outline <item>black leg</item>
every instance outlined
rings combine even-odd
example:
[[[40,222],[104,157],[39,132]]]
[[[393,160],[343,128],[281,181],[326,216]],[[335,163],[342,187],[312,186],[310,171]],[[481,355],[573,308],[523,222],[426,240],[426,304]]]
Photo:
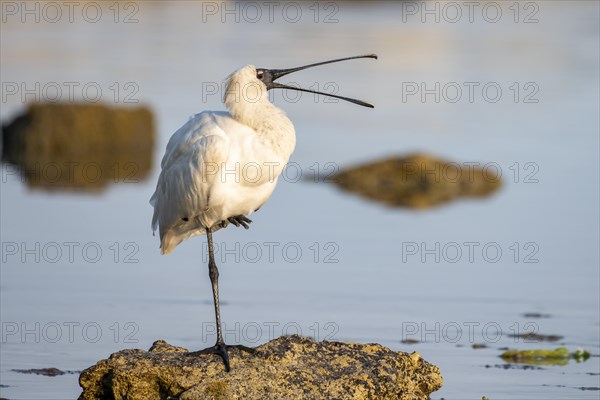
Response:
[[[209,276],[211,281],[213,296],[217,329],[217,344],[223,343],[222,333],[221,329],[220,308],[219,303],[218,282],[219,272],[216,263],[214,259],[214,251],[213,244],[212,233],[211,229],[206,229],[209,252]]]
[[[254,352],[254,349],[242,345],[228,346],[224,343],[222,334],[220,312],[219,302],[218,283],[219,272],[214,259],[214,254],[212,234],[212,230],[209,228],[206,229],[209,253],[209,276],[211,281],[214,303],[217,332],[217,340],[215,345],[206,349],[199,351],[190,353],[191,355],[204,354],[218,354],[223,360],[226,372],[230,372],[230,367],[228,353],[228,348],[233,347],[250,352]]]

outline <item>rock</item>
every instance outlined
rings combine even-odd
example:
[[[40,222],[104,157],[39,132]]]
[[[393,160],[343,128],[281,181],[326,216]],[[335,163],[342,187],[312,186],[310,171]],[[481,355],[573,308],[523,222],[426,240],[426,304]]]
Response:
[[[550,314],[546,314],[535,312],[528,312],[521,315],[525,318],[551,318],[551,316]]]
[[[135,183],[145,178],[151,171],[154,141],[154,125],[152,112],[147,107],[109,107],[98,104],[89,104],[31,103],[24,114],[17,117],[10,123],[2,127],[2,160],[15,166],[14,171],[5,168],[5,175],[21,174],[24,182],[30,187],[48,190],[66,189],[83,190],[97,190],[105,187],[112,182]]]
[[[49,368],[27,369],[12,369],[12,371],[19,373],[27,374],[31,374],[47,376],[59,376],[67,374],[74,374],[82,372],[80,371],[72,371],[70,370],[64,371],[54,367]]]
[[[425,208],[439,205],[463,197],[485,197],[496,191],[501,185],[501,172],[495,163],[487,165],[480,163],[475,164],[450,162],[427,155],[417,154],[404,157],[394,157],[341,171],[330,180],[346,191],[357,193],[369,199],[384,203],[391,206],[414,208]],[[477,164],[484,168],[476,168]]]
[[[410,338],[402,340],[401,339],[401,343],[404,344],[408,344],[413,345],[411,344],[416,344],[421,343],[418,340]]]
[[[486,363],[485,368],[493,368],[509,370],[514,370],[512,369],[521,370],[544,370],[545,368],[540,367],[532,365],[520,364],[514,364],[508,363],[506,364],[499,364],[491,365],[487,364]]]
[[[122,350],[82,372],[79,380],[83,391],[78,400],[107,399],[124,400],[128,399],[163,400],[176,398],[181,400],[220,399],[421,399],[428,399],[430,394],[443,386],[439,368],[424,361],[418,353],[411,354],[396,352],[376,344],[341,343],[324,341],[320,342],[295,335],[278,338],[256,348],[255,354],[244,353],[234,348],[229,351],[232,370],[229,374],[224,371],[222,360],[216,355],[190,355],[186,349],[173,346],[163,341],[157,341],[148,352],[141,350]]]
[[[511,334],[510,333],[509,337],[523,339],[524,342],[532,343],[544,341],[555,342],[563,339],[565,337],[558,335],[546,335],[540,334],[533,332],[525,332],[527,333]]]

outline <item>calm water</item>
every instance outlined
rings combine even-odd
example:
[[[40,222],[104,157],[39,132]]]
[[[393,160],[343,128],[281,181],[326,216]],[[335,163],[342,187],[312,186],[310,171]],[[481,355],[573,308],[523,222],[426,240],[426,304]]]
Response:
[[[16,9],[3,10],[1,47],[3,94],[1,118],[4,123],[25,108],[20,93],[8,95],[6,82],[35,88],[25,100],[46,99],[43,86],[53,82],[64,88],[62,100],[69,100],[65,82],[78,82],[73,96],[81,100],[84,84],[99,85],[104,103],[136,99],[154,108],[158,134],[153,177],[141,183],[116,183],[100,194],[32,190],[3,166],[1,199],[2,225],[1,311],[2,327],[0,395],[12,399],[66,399],[78,396],[77,374],[47,377],[14,373],[13,369],[54,367],[77,372],[118,350],[131,347],[147,349],[156,338],[197,350],[214,342],[212,305],[203,238],[183,242],[171,256],[161,256],[149,228],[152,210],[148,203],[158,172],[156,168],[169,136],[192,114],[205,109],[222,109],[216,89],[227,74],[246,63],[278,68],[372,51],[381,57],[377,62],[364,60],[311,70],[287,80],[375,102],[374,111],[304,96],[296,102],[276,92],[274,101],[286,110],[297,128],[298,146],[292,158],[295,167],[281,183],[267,205],[255,215],[251,231],[228,229],[217,234],[226,340],[253,345],[296,332],[322,339],[378,342],[397,350],[418,352],[441,369],[446,383],[432,398],[555,399],[597,399],[600,386],[598,124],[599,7],[597,2],[541,1],[514,6],[512,2],[499,2],[500,18],[490,9],[476,8],[470,23],[468,7],[458,1],[461,17],[446,3],[438,3],[440,17],[422,13],[423,4],[379,4],[320,3],[316,9],[303,3],[284,9],[252,9],[230,3],[120,3],[116,9],[103,2],[100,19],[81,3],[70,22],[67,8],[56,23],[54,10],[40,7],[40,23]],[[462,201],[428,211],[395,210],[342,193],[333,186],[295,180],[298,169],[310,178],[316,169],[328,171],[380,157],[423,150],[461,163],[480,162],[501,173],[506,185],[488,200]],[[585,363],[531,370],[485,368],[502,364],[499,348],[546,348],[560,346],[589,349],[594,356]],[[557,343],[526,343],[509,335],[531,331],[565,336]],[[526,312],[549,314],[548,318],[523,317]],[[488,348],[472,350],[472,343],[486,344]],[[401,344],[402,339],[417,339],[419,344]]]

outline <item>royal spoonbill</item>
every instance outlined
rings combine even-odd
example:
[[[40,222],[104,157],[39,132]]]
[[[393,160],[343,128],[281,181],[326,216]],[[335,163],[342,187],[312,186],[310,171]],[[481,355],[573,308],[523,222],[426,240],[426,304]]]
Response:
[[[182,241],[196,235],[206,234],[209,253],[208,269],[213,293],[217,333],[216,345],[191,354],[217,354],[223,359],[225,370],[230,371],[229,359],[227,349],[233,347],[250,352],[254,350],[241,345],[229,346],[225,344],[222,336],[219,304],[218,281],[219,274],[214,257],[212,233],[230,224],[247,229],[252,221],[246,217],[261,207],[272,194],[278,179],[294,149],[296,140],[294,126],[283,111],[270,102],[267,91],[275,88],[296,90],[338,98],[363,106],[373,108],[371,104],[355,99],[281,84],[274,81],[293,72],[321,65],[360,58],[378,58],[373,54],[369,54],[326,61],[288,69],[275,69],[257,68],[251,65],[243,67],[229,75],[225,84],[224,103],[229,112],[206,111],[195,115],[172,135],[167,145],[155,191],[150,201],[154,208],[152,230],[159,230],[162,254],[170,253]]]

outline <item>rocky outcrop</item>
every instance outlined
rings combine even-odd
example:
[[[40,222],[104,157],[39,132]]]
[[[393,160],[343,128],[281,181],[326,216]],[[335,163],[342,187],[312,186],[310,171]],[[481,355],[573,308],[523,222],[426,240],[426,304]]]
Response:
[[[22,115],[18,116],[8,124],[2,127],[2,161],[13,165],[15,174],[22,173],[22,179],[29,187],[47,190],[96,190],[101,189],[112,183],[135,183],[145,178],[151,171],[155,130],[152,112],[146,107],[110,107],[98,104],[31,103]],[[9,175],[13,172],[7,167],[4,175]]]
[[[416,154],[405,157],[390,158],[380,161],[347,169],[339,172],[330,180],[343,189],[363,196],[369,199],[397,207],[420,208],[426,208],[443,204],[461,197],[475,198],[488,196],[497,190],[501,185],[501,171],[497,163],[462,163],[452,162],[421,154]]]
[[[251,354],[234,349],[230,349],[231,373],[225,372],[220,358],[215,355],[192,355],[184,348],[172,346],[163,341],[156,341],[149,351],[137,350],[122,350],[82,372],[80,376],[80,385],[84,389],[78,400],[106,399],[125,400],[141,399],[150,400],[178,399],[183,400],[218,399],[371,399],[429,399],[429,394],[442,387],[442,379],[438,367],[428,363],[416,352],[411,354],[396,352],[376,344],[341,343],[324,341],[320,342],[295,335],[275,339],[259,347]]]

